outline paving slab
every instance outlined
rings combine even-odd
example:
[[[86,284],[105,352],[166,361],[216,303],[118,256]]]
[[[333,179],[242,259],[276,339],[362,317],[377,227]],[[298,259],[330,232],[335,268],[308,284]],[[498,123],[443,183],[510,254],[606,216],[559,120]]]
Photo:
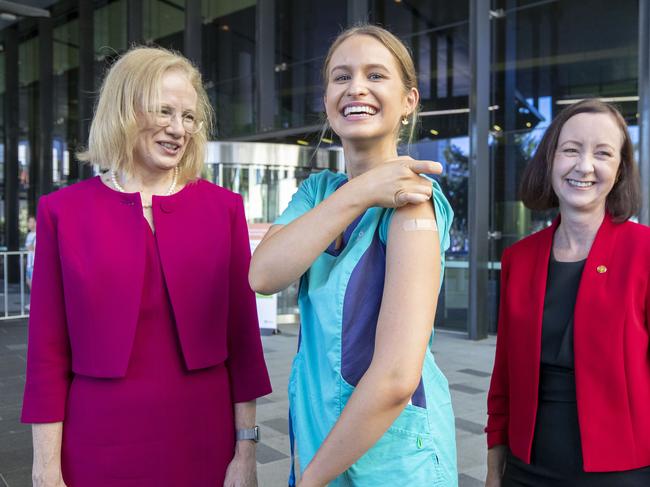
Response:
[[[437,330],[433,347],[434,357],[449,380],[456,420],[460,487],[482,486],[486,471],[485,461],[486,453],[485,437],[482,431],[486,416],[486,399],[494,353],[495,337],[475,342],[467,340],[464,334]],[[25,320],[0,322],[0,487],[27,487],[31,486],[30,471],[32,457],[30,428],[19,423],[24,377],[27,326]],[[262,430],[262,441],[258,449],[258,471],[259,487],[285,487],[290,464],[290,450],[287,419],[287,383],[291,364],[297,345],[298,330],[296,325],[281,325],[281,334],[262,337],[274,392],[258,401],[258,422]]]

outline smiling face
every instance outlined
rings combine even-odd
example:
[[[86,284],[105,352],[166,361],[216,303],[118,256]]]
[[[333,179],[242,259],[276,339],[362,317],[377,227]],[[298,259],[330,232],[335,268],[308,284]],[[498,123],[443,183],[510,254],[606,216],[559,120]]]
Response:
[[[174,113],[174,115],[166,126],[156,125],[155,116],[139,116],[140,130],[134,148],[134,164],[136,168],[140,167],[150,171],[163,170],[168,170],[178,165],[181,161],[191,137],[184,127],[182,117],[186,115],[196,114],[197,106],[197,93],[186,76],[180,72],[171,70],[162,76],[160,87],[159,109],[161,113]]]
[[[389,137],[396,141],[401,119],[411,113],[416,107],[419,99],[417,89],[406,90],[400,74],[400,69],[394,56],[383,44],[376,39],[367,35],[354,35],[341,43],[332,54],[327,67],[327,84],[325,98],[325,106],[328,120],[332,128],[344,142],[380,140]]]
[[[615,184],[621,161],[621,151],[623,143],[623,134],[612,115],[600,113],[580,113],[568,119],[561,130],[554,158],[551,177],[553,189],[559,200],[560,211],[597,212],[604,212],[607,197]]]

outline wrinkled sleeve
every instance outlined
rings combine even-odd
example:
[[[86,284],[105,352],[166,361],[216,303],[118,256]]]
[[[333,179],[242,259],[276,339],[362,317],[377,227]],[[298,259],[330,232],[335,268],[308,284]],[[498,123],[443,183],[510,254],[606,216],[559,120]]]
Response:
[[[248,275],[251,253],[246,220],[241,196],[237,196],[237,200],[231,223],[231,256],[229,276],[228,349],[228,358],[226,362],[229,373],[233,403],[246,402],[271,393],[271,387],[262,349],[255,296],[248,283]]]
[[[314,194],[315,190],[314,186],[316,180],[320,178],[319,174],[311,176],[301,183],[297,190],[294,194],[287,207],[279,217],[274,221],[274,225],[279,224],[284,225],[288,224],[314,208],[315,202]]]
[[[500,445],[508,445],[509,405],[508,345],[508,320],[505,302],[507,294],[509,264],[508,249],[503,253],[500,283],[500,302],[495,359],[492,377],[487,399],[487,405],[488,419],[486,428],[488,448]]]
[[[26,381],[21,421],[28,423],[42,423],[59,422],[64,420],[66,403],[71,377],[71,355],[67,326],[61,264],[58,246],[58,232],[55,219],[48,204],[49,200],[47,196],[42,196],[39,202],[37,221],[38,235],[38,244],[36,245],[29,320]]]

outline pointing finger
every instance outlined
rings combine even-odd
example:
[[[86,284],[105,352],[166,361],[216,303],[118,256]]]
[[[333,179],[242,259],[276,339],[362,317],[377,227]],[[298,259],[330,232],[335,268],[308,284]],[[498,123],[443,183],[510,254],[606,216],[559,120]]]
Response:
[[[408,165],[411,170],[419,174],[421,173],[430,174],[441,174],[443,169],[441,164],[437,162],[433,161],[419,160],[421,161],[413,161]]]
[[[405,204],[418,204],[423,203],[429,200],[429,198],[427,195],[416,193],[405,193],[403,196],[403,200]]]

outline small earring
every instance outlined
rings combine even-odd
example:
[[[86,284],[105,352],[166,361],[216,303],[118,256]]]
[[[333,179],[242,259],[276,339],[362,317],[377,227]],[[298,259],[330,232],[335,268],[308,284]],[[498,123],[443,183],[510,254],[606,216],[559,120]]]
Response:
[[[407,125],[409,124],[409,121],[406,116],[404,116],[401,121],[402,125],[406,126]]]

